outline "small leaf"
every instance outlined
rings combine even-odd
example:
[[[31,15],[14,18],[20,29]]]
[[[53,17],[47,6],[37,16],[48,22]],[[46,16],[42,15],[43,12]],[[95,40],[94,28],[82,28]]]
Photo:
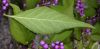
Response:
[[[100,41],[100,34],[94,34],[96,35],[92,35],[91,38],[92,40],[96,41]]]
[[[83,45],[82,41],[78,41],[78,47],[76,48],[81,49],[83,48]]]
[[[72,31],[65,31],[58,34],[55,34],[52,40],[50,41],[62,41],[66,38],[69,37]]]
[[[14,10],[14,14],[18,14],[18,13],[22,12],[18,6],[14,4],[10,3],[10,5],[13,9]]]
[[[88,7],[90,7],[97,8],[98,6],[97,0],[85,0],[86,3]]]
[[[91,49],[99,49],[98,46],[99,46],[98,42],[95,42],[92,47]]]
[[[89,24],[76,20],[73,18],[71,18],[66,15],[60,13],[47,7],[36,7],[38,8],[28,10],[19,14],[12,16],[10,17],[16,19],[18,21],[25,26],[25,27],[34,32],[43,34],[58,33],[65,29],[68,29],[78,27],[86,27],[95,28]]]
[[[37,2],[40,0],[26,0],[26,9],[31,9],[35,7]]]
[[[62,0],[63,5],[62,6],[60,5],[51,7],[51,8],[64,14],[72,18],[74,18],[73,12],[74,6],[74,0]]]
[[[64,45],[64,49],[73,49],[67,45]]]
[[[96,32],[100,33],[100,23],[95,23],[97,24],[93,26],[96,28],[95,31]]]
[[[74,31],[76,39],[81,40],[80,36],[81,38],[81,31],[80,30],[82,29],[79,28],[75,28]]]

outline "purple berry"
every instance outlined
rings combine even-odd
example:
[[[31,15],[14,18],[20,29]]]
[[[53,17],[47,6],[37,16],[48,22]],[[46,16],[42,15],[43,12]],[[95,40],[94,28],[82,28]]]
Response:
[[[8,0],[2,0],[2,10],[5,11],[9,5]]]
[[[54,47],[55,45],[55,43],[52,43],[51,46]]]
[[[60,46],[61,49],[64,49],[64,46]]]
[[[59,49],[59,45],[55,45],[55,49]]]
[[[40,0],[40,1],[36,6],[36,7],[41,6],[45,6],[50,7],[48,6],[54,5],[52,6],[58,5],[58,0]]]
[[[40,43],[40,44],[42,47],[45,43],[45,41],[41,40]]]
[[[44,44],[43,47],[44,49],[48,49],[49,48],[48,44]]]
[[[65,45],[61,42],[60,45],[61,46]]]
[[[8,1],[4,0],[2,2],[3,4],[7,4],[5,3]]]
[[[61,41],[58,41],[54,42],[58,45],[60,42]]]
[[[54,43],[54,41],[51,45],[52,49],[64,49],[64,45],[63,42],[57,41]]]

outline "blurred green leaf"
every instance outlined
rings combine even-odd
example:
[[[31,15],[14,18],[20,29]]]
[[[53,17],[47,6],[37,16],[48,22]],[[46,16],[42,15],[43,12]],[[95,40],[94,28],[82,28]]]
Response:
[[[74,6],[74,0],[62,0],[63,5],[62,6],[60,5],[51,7],[51,8],[56,10],[72,18],[74,18],[73,12]]]
[[[36,7],[38,8],[28,10],[24,12],[22,12],[16,15],[10,17],[16,19],[18,21],[25,26],[25,27],[34,32],[43,34],[58,33],[65,29],[68,29],[78,27],[86,27],[95,28],[89,24],[79,21],[69,17],[54,10],[47,7]]]
[[[95,23],[97,24],[93,26],[96,28],[95,31],[100,33],[100,23]]]
[[[65,44],[67,45],[64,45],[64,49],[72,49],[69,45]]]
[[[94,8],[90,7],[89,7],[85,9],[85,16],[92,17],[96,15],[96,12]]]
[[[39,0],[26,0],[26,9],[31,9],[35,7]]]
[[[62,41],[66,38],[70,37],[70,34],[73,32],[71,31],[65,31],[58,34],[55,34],[52,40],[50,41]]]
[[[87,7],[97,8],[98,5],[97,0],[85,0]]]
[[[96,28],[92,30],[92,35],[96,34],[100,35],[100,23],[97,23],[93,26]]]
[[[65,49],[73,49],[72,42],[70,39],[71,38],[65,38],[67,39],[63,41]]]
[[[80,32],[81,28],[75,28],[74,31],[76,39],[81,40],[81,30]]]
[[[80,41],[78,41],[78,47],[76,48],[80,49],[83,49],[83,45],[82,40]]]
[[[92,49],[99,49],[98,46],[99,46],[98,42],[95,42],[91,48]]]
[[[91,36],[91,39],[95,41],[100,41],[100,35],[96,34],[95,34]]]

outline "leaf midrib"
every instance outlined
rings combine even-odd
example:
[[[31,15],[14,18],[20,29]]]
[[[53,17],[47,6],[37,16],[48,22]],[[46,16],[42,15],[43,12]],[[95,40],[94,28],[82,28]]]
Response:
[[[57,20],[51,19],[53,20],[48,19],[50,20],[46,19],[42,19],[34,18],[30,18],[26,17],[28,18],[20,17],[11,16],[11,17],[17,19],[15,18],[24,19],[30,19],[42,21],[40,20],[44,21],[42,20],[47,21],[51,21],[55,22],[53,21],[58,22],[67,23],[63,21],[61,20],[59,20],[55,19]],[[68,23],[70,22],[66,22]],[[76,23],[75,22],[75,24],[76,24]]]

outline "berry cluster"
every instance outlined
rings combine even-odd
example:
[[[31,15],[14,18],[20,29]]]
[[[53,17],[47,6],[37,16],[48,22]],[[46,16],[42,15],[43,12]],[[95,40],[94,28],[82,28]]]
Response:
[[[8,0],[2,0],[2,10],[4,10],[5,11],[9,5]]]
[[[84,6],[84,2],[83,4],[82,0],[77,0],[76,6],[76,10],[80,15],[81,16],[85,16],[84,11],[85,7]]]
[[[40,6],[49,6],[54,5],[52,6],[58,5],[58,0],[40,0],[40,2],[36,5],[37,7]]]
[[[45,41],[41,40],[40,43],[40,44],[43,48],[44,49],[48,49],[49,47],[49,46]]]
[[[48,48],[55,49],[64,49],[64,44],[63,43],[59,41],[53,42],[50,46],[49,48],[49,46],[46,42],[42,40],[41,42],[40,40],[40,44],[43,48],[44,49],[50,49]]]
[[[95,24],[97,21],[97,16],[92,16],[94,17],[88,18],[87,17],[86,22],[92,25],[96,25]]]
[[[88,23],[92,25],[95,25],[97,21],[97,16],[94,16],[90,18],[86,18],[86,23]],[[83,29],[82,33],[83,32],[86,34],[90,35],[91,33],[91,29],[90,28],[85,28],[87,29]]]
[[[8,0],[2,0],[2,3],[0,5],[0,22],[2,17],[2,16],[5,11],[9,5],[8,2]]]
[[[64,49],[64,44],[62,42],[58,41],[56,41],[56,42],[51,44],[52,49]]]
[[[90,28],[86,28],[85,30],[84,28],[82,32],[87,35],[91,35],[91,29]]]

